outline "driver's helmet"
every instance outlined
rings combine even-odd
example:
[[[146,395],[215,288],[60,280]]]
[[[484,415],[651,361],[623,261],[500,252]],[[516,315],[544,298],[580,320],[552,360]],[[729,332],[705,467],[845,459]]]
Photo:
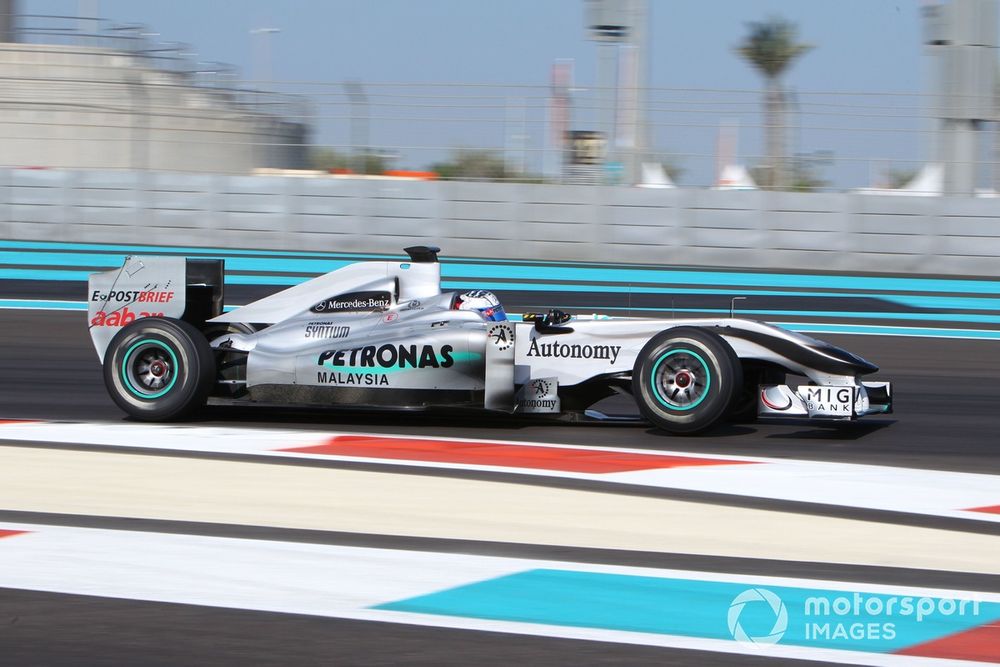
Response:
[[[475,290],[457,295],[452,308],[456,310],[477,311],[486,321],[506,321],[507,317],[499,299],[491,292],[483,290]]]

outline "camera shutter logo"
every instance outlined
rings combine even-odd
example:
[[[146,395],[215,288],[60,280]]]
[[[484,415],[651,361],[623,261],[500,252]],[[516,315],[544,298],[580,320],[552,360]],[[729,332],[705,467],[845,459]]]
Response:
[[[752,588],[744,591],[735,597],[729,608],[727,619],[730,632],[735,640],[741,643],[755,645],[770,645],[778,643],[787,629],[788,623],[788,612],[784,604],[776,594],[766,589],[760,588]],[[757,636],[748,635],[740,623],[740,618],[745,606],[749,603],[762,603],[767,603],[774,615],[774,622],[769,634]]]

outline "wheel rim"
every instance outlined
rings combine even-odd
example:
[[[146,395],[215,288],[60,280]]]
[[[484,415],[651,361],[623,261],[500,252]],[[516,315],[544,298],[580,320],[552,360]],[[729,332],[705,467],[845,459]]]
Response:
[[[176,382],[179,368],[176,354],[170,346],[162,341],[153,339],[144,339],[130,345],[123,358],[121,368],[121,375],[128,390],[134,395],[143,399],[156,399],[169,392]]]
[[[680,348],[668,351],[657,359],[651,371],[650,382],[654,395],[661,404],[672,410],[690,410],[702,403],[709,393],[712,379],[709,366],[702,356],[689,349]]]

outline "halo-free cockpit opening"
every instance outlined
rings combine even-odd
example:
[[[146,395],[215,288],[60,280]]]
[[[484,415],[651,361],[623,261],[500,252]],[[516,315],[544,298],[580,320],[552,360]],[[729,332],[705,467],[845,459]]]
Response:
[[[497,296],[490,291],[482,290],[475,290],[469,292],[457,293],[452,300],[451,310],[476,311],[486,321],[506,321],[508,318]]]

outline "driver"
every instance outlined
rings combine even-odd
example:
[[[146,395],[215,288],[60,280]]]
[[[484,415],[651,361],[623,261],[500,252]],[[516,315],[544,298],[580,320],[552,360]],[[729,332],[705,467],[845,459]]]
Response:
[[[458,310],[477,311],[485,321],[506,321],[507,317],[499,299],[491,292],[483,290],[476,290],[457,295],[452,308]]]

